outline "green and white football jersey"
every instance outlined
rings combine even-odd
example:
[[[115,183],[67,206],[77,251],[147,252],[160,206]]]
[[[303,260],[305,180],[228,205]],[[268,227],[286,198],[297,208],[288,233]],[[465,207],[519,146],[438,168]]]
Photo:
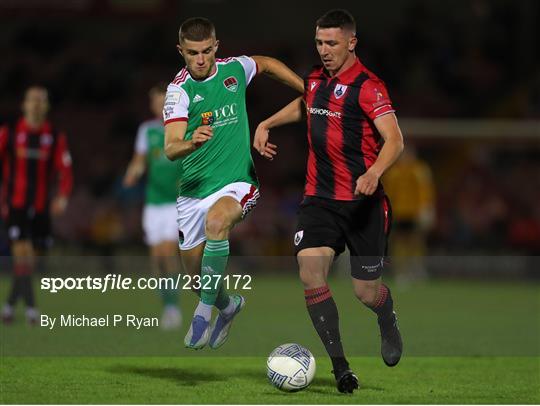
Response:
[[[204,198],[230,184],[236,182],[245,182],[259,187],[250,150],[251,144],[245,98],[247,86],[258,70],[253,58],[242,56],[234,58],[216,59],[216,73],[202,81],[195,81],[184,67],[168,87],[164,110],[165,124],[176,121],[187,121],[187,129],[185,139],[190,140],[196,128],[202,125],[211,125],[213,129],[213,137],[200,148],[180,160],[183,172],[179,190],[179,196]]]
[[[163,123],[159,120],[150,120],[141,124],[138,130],[135,146],[135,152],[138,154],[146,155],[147,159],[146,205],[153,205],[171,204],[176,202],[176,193],[179,183],[181,175],[181,170],[180,165],[176,162],[172,162],[164,155],[164,128]]]

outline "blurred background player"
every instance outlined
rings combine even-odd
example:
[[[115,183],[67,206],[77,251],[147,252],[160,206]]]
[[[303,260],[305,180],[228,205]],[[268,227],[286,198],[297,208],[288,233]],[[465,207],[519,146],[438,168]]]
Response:
[[[219,279],[224,276],[229,254],[229,235],[232,228],[246,216],[255,206],[259,197],[258,182],[250,150],[250,136],[246,105],[246,88],[257,73],[264,73],[299,91],[303,89],[301,79],[282,63],[275,59],[261,56],[250,57],[244,56],[216,60],[218,45],[214,25],[206,18],[190,18],[180,26],[178,50],[187,64],[177,75],[168,88],[164,111],[165,123],[165,151],[170,160],[182,159],[183,173],[177,204],[179,228],[183,238],[180,244],[183,260],[188,272],[193,275],[200,275],[203,282],[210,280],[209,288],[200,290],[200,300],[184,342],[187,348],[200,349],[208,343],[211,348],[217,348],[225,342],[234,317],[244,306],[244,298],[239,295],[229,296]],[[210,328],[210,322],[213,305],[219,309],[219,314]]]
[[[304,101],[307,108],[307,119],[309,151],[304,199],[300,206],[294,244],[308,312],[315,328],[331,360],[338,390],[349,394],[359,387],[358,379],[350,368],[341,343],[338,310],[327,283],[328,274],[335,256],[339,255],[347,246],[351,254],[351,278],[356,297],[377,315],[381,336],[381,356],[388,366],[395,366],[401,358],[402,343],[390,291],[381,279],[391,220],[391,209],[379,178],[397,160],[403,149],[403,138],[385,84],[362,64],[354,52],[357,42],[355,20],[349,12],[344,10],[332,10],[317,20],[315,42],[323,66],[315,66],[304,80]],[[271,159],[276,155],[276,145],[268,143],[269,129],[300,120],[305,110],[300,97],[258,125],[253,146],[265,157]]]
[[[391,265],[397,283],[404,284],[417,280],[425,279],[427,275],[424,258],[427,252],[427,245],[426,238],[435,221],[435,189],[431,170],[427,163],[418,158],[414,146],[408,145],[398,160],[388,171],[384,176],[385,191],[391,200],[393,221],[389,247],[390,251]]]
[[[36,324],[39,315],[36,308],[32,282],[32,276],[36,263],[36,255],[43,255],[51,245],[50,228],[50,215],[57,216],[65,211],[72,188],[72,164],[65,134],[57,130],[47,118],[49,110],[49,100],[47,88],[33,85],[26,90],[22,105],[23,117],[14,125],[5,125],[0,130],[0,159],[3,175],[1,193],[3,211],[7,217],[7,228],[13,264],[13,276],[11,288],[7,301],[2,310],[2,319],[6,324],[14,320],[14,307],[19,297],[23,297],[26,307],[26,318],[29,323]]]
[[[139,127],[135,144],[135,151],[127,169],[124,179],[124,186],[129,187],[134,186],[145,172],[147,171],[145,201],[142,223],[145,235],[145,240],[150,248],[153,271],[160,276],[174,276],[178,269],[178,228],[176,220],[176,198],[181,168],[178,163],[169,161],[164,153],[164,139],[163,112],[167,83],[160,83],[150,89],[149,94],[150,109],[155,118],[144,122]],[[181,326],[181,312],[178,305],[178,292],[171,288],[167,290],[164,286],[160,291],[164,308],[160,326],[165,329],[173,329]]]

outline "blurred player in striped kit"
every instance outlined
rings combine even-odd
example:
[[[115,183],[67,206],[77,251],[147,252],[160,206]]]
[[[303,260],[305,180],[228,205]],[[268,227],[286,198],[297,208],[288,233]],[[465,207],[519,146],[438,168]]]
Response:
[[[26,307],[26,319],[31,324],[37,324],[39,314],[36,308],[32,284],[32,277],[36,264],[36,255],[44,255],[52,242],[50,234],[50,215],[55,216],[61,215],[65,211],[72,188],[72,164],[65,134],[54,127],[47,118],[49,110],[49,98],[47,89],[41,86],[31,86],[26,90],[22,106],[23,116],[15,125],[6,125],[0,128],[0,160],[3,177],[0,190],[0,205],[7,222],[8,235],[13,262],[13,280],[8,299],[2,310],[2,320],[6,323],[13,322],[15,313],[14,307],[19,297],[23,297]]]
[[[178,268],[178,229],[176,219],[176,195],[181,173],[181,166],[168,160],[164,153],[164,128],[162,115],[167,84],[159,83],[150,89],[149,94],[150,109],[155,118],[144,122],[139,127],[135,144],[134,154],[127,169],[124,179],[124,187],[133,187],[146,172],[146,181],[145,203],[142,222],[145,235],[145,240],[150,249],[153,271],[158,276],[174,276]],[[177,328],[181,325],[181,312],[178,305],[178,296],[179,292],[171,287],[163,287],[160,291],[164,308],[160,326],[166,330]]]

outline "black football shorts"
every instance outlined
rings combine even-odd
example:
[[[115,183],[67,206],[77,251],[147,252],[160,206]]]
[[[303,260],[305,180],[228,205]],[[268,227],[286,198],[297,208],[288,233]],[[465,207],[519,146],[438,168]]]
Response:
[[[50,224],[50,218],[48,212],[35,214],[31,209],[22,209],[10,208],[8,218],[7,225],[8,237],[10,241],[32,240],[35,249],[45,250],[49,248],[52,240],[50,234],[51,225]]]
[[[295,253],[298,254],[302,249],[317,247],[330,247],[335,251],[336,256],[343,252],[347,245],[351,256],[351,277],[362,280],[375,280],[381,276],[384,265],[384,258],[387,253],[388,236],[390,231],[391,221],[391,207],[388,199],[385,195],[367,197],[356,201],[341,201],[310,196],[307,196],[301,204],[298,214],[298,222],[294,239]]]

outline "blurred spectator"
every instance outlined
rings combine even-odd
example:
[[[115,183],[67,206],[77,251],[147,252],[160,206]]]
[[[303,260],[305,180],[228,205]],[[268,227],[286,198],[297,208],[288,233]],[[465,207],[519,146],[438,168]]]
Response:
[[[383,180],[383,184],[392,204],[392,214],[393,220],[389,246],[392,268],[398,281],[405,282],[409,280],[426,278],[427,274],[424,263],[424,258],[427,254],[426,238],[434,223],[435,215],[435,189],[430,167],[416,156],[416,151],[413,146],[407,145],[399,160],[395,163],[385,175]]]

